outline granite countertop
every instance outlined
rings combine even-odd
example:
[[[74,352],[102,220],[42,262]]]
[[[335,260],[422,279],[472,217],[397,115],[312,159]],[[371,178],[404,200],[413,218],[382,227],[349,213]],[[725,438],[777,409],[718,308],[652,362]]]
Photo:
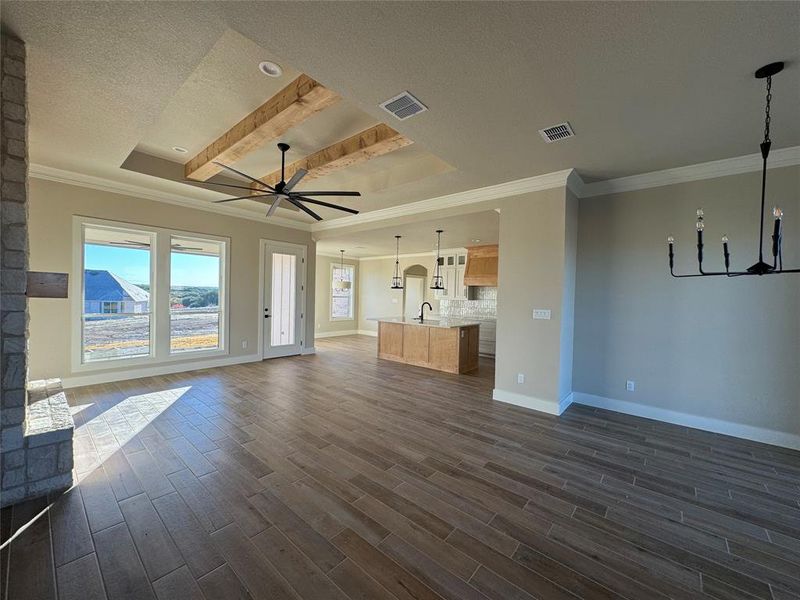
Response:
[[[420,324],[419,320],[396,316],[397,317],[375,317],[369,318],[366,320],[382,322],[399,323],[410,325],[441,328],[455,328],[476,325],[480,325],[480,321],[473,319],[441,318],[426,318],[424,322]]]

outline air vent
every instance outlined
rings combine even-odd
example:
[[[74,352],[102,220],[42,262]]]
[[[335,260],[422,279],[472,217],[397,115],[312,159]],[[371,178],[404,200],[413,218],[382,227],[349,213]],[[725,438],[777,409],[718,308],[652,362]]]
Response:
[[[559,141],[571,137],[575,135],[568,121],[560,124],[539,130],[539,132],[543,139],[548,143]]]
[[[427,107],[411,94],[406,91],[380,104],[380,107],[392,114],[399,120],[404,120],[413,116],[421,112],[428,111]]]

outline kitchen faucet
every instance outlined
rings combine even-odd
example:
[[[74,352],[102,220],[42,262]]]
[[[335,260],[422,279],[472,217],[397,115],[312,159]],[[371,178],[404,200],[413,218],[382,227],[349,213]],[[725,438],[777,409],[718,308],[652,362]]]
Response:
[[[420,308],[420,313],[418,318],[421,324],[424,322],[424,307],[427,305],[430,310],[432,310],[432,306],[429,302],[425,301],[427,302],[423,302]]]

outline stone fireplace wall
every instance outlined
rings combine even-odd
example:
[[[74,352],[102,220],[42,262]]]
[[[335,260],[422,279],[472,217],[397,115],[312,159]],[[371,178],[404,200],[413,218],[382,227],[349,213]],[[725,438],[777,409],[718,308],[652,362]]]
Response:
[[[28,300],[26,295],[28,268],[28,184],[26,73],[26,50],[23,42],[4,33],[0,37],[0,507],[71,486],[72,480],[73,454],[72,440],[73,424],[67,403],[58,380],[27,383],[27,358]]]
[[[27,211],[27,142],[25,64],[25,46],[21,41],[4,34],[2,38],[2,69],[0,82],[1,90],[0,171],[3,179],[0,185],[1,204],[0,219],[0,364],[2,375],[0,382],[0,475],[2,475],[0,501],[4,505],[17,501],[25,495],[25,471],[24,424],[26,408],[26,340],[27,318],[26,277],[28,266]]]

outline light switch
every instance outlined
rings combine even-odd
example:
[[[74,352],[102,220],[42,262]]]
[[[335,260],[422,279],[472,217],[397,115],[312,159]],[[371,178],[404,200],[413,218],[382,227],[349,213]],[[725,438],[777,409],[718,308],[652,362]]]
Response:
[[[551,309],[533,309],[533,319],[538,320],[551,320]]]

